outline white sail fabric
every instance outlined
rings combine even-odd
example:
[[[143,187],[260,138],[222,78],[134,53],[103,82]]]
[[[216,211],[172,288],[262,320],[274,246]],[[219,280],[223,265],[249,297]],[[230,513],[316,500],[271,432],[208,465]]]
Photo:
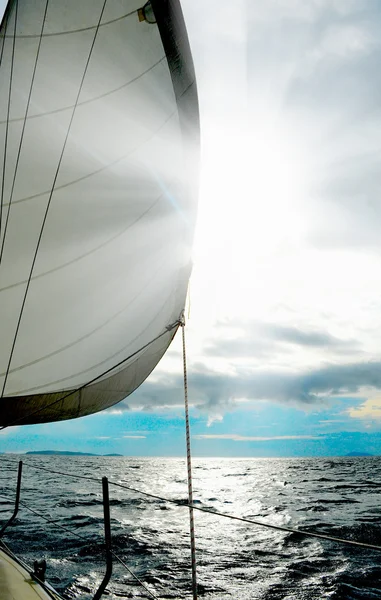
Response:
[[[190,253],[195,217],[195,164],[193,160],[198,132],[197,98],[192,66],[179,6],[173,0],[153,3],[157,24],[144,21],[140,0],[15,0],[8,5],[0,33],[0,151],[2,175],[0,243],[0,356],[1,424],[67,419],[96,411],[122,400],[144,380],[163,355],[174,334],[174,327],[183,309],[190,270]]]

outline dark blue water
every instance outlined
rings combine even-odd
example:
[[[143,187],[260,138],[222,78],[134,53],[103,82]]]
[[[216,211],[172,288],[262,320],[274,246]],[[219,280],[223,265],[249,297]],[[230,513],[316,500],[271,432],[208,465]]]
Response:
[[[184,459],[28,456],[24,463],[99,478],[99,482],[79,480],[48,473],[24,466],[22,500],[30,507],[69,530],[68,532],[48,523],[21,507],[16,524],[9,529],[5,540],[12,550],[31,564],[37,558],[47,558],[47,578],[65,598],[89,600],[101,580],[104,572],[104,556],[101,479],[104,475],[115,481],[176,500],[187,500],[186,467]],[[363,458],[289,459],[193,459],[194,497],[199,506],[293,528],[308,528],[340,537],[381,545],[381,457]],[[208,599],[232,598],[242,600],[354,599],[381,598],[381,552],[353,548],[228,520],[217,516],[195,512],[196,523],[199,597]],[[188,509],[114,487],[110,487],[113,549],[159,598],[178,599],[191,597]],[[11,512],[11,505],[2,495],[14,496],[18,456],[0,456],[0,518],[3,523]],[[110,599],[147,597],[145,592],[120,565],[115,564],[112,582],[108,585]]]

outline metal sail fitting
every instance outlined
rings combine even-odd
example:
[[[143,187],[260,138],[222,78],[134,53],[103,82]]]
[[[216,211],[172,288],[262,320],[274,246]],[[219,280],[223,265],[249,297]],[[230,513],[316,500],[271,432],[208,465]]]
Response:
[[[138,17],[140,22],[146,21],[147,23],[151,24],[155,24],[157,23],[152,6],[150,1],[148,1],[142,8],[138,10]]]

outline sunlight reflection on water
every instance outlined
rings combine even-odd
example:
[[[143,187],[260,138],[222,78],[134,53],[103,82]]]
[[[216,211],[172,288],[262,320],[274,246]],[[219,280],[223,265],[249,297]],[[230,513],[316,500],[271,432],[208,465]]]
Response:
[[[340,459],[194,459],[194,497],[196,504],[209,509],[255,519],[276,525],[313,528],[318,531],[377,544],[381,534],[378,480],[381,474],[381,460],[377,458],[349,458]],[[373,553],[236,522],[195,511],[198,570],[200,596],[211,600],[222,598],[274,599],[363,598],[371,588],[374,597],[381,597],[378,561]],[[24,466],[22,501],[73,531],[73,537],[21,509],[17,522],[5,537],[12,549],[31,563],[36,557],[48,559],[48,579],[68,598],[90,599],[104,572],[101,482],[74,480]],[[111,486],[110,491],[113,543],[114,550],[159,597],[184,598],[190,594],[189,520],[187,507],[177,506]],[[187,493],[185,460],[181,459],[61,457],[45,456],[42,460],[26,456],[24,462],[58,470],[118,481],[145,491],[185,503]],[[141,597],[142,591],[116,563],[110,590],[110,600],[124,594],[128,597]],[[11,457],[3,457],[2,470],[10,479],[1,479],[1,493],[14,497],[16,465],[8,463]],[[0,510],[3,521],[10,512],[11,503],[1,503]],[[76,533],[85,537],[85,541],[74,537]]]

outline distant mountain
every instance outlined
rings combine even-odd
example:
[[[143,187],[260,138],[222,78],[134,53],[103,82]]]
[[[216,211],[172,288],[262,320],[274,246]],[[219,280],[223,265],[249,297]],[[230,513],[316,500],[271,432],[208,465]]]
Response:
[[[355,452],[351,452],[345,455],[348,457],[360,457],[373,456],[372,454],[364,452],[359,452],[353,451]]]
[[[69,451],[62,451],[46,450],[43,450],[39,451],[29,451],[25,453],[28,455],[56,455],[79,456],[104,456],[109,457],[113,456],[115,457],[122,456],[124,455],[118,454],[112,454],[100,455],[92,453],[79,452]]]

